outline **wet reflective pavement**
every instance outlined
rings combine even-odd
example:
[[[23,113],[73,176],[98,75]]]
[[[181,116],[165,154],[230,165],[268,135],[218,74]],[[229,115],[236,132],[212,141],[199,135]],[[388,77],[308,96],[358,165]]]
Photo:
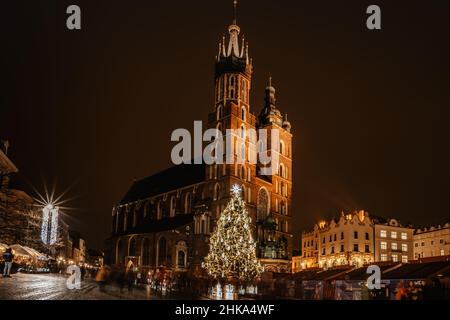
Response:
[[[112,286],[106,286],[105,292],[101,292],[93,279],[86,279],[81,282],[81,288],[72,290],[68,289],[66,283],[68,277],[57,274],[29,274],[17,273],[8,278],[4,278],[0,276],[0,299],[29,300],[115,300],[119,299],[148,300],[160,299],[158,296],[154,295],[149,291],[144,289],[133,289],[130,293],[126,288],[121,291],[118,287]]]

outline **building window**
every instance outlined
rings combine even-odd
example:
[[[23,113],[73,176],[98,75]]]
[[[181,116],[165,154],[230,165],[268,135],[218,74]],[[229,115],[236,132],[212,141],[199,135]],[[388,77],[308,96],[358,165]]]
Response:
[[[345,239],[344,238],[344,232],[341,232],[341,240]]]
[[[220,186],[218,183],[215,185],[214,192],[214,200],[219,200],[220,198]]]
[[[444,243],[443,239],[440,239],[440,244],[443,244]]]
[[[369,234],[367,231],[365,234],[365,240],[369,240]]]
[[[190,213],[191,211],[191,197],[190,193],[187,193],[185,199],[185,213]]]
[[[380,237],[382,238],[386,238],[387,236],[387,231],[385,230],[380,230]]]
[[[166,263],[167,253],[167,246],[166,239],[163,237],[162,236],[158,242],[158,265],[160,266],[165,264]]]
[[[402,255],[402,263],[407,263],[408,261],[408,256],[404,255]]]
[[[147,238],[145,238],[143,242],[142,254],[143,260],[143,265],[149,265],[150,263],[150,240]]]
[[[394,262],[398,262],[398,255],[394,254],[393,256],[392,254],[392,261]]]
[[[325,243],[325,237],[323,237],[322,242],[324,245]]]
[[[258,193],[257,202],[257,215],[259,220],[265,219],[265,218],[269,213],[270,206],[268,193],[265,188],[261,188]]]
[[[397,232],[396,231],[392,231],[391,234],[391,238],[396,239],[397,239]]]
[[[185,268],[185,258],[186,256],[184,251],[183,250],[179,250],[178,253],[177,257],[178,267],[181,268]]]
[[[241,125],[239,132],[239,137],[242,139],[246,138],[245,137],[245,129],[244,125]]]
[[[387,254],[381,254],[381,261],[387,261]]]
[[[242,107],[241,110],[241,120],[244,121],[246,120],[246,112],[244,107]]]
[[[445,255],[445,250],[444,249],[440,249],[440,255],[443,256]]]
[[[387,250],[387,242],[381,242],[380,245],[380,249],[383,250]]]
[[[334,254],[335,252],[334,251],[334,247],[331,247],[331,252],[329,253]]]
[[[408,248],[407,244],[402,244],[402,251],[405,252],[409,249]]]
[[[329,242],[332,242],[332,235],[330,235],[329,238]]]
[[[284,178],[284,165],[282,164],[280,164],[279,169],[279,176]]]
[[[344,252],[344,245],[342,244],[341,243],[340,252]]]
[[[421,244],[422,248],[425,244],[423,241]]]
[[[359,252],[359,245],[358,244],[354,244],[353,251],[355,252]]]
[[[175,196],[173,196],[171,197],[170,206],[170,216],[173,217],[175,216],[176,208],[176,200]]]
[[[365,252],[368,253],[370,252],[369,246],[367,243],[365,246]]]
[[[354,239],[358,239],[358,232],[356,231],[354,231]]]
[[[245,166],[242,166],[241,169],[241,179],[245,181],[246,175]]]
[[[415,246],[416,247],[418,247],[418,243],[416,241]]]
[[[336,234],[334,234],[334,241],[336,241]]]
[[[162,217],[162,208],[161,201],[158,201],[157,206],[157,219],[161,219]]]
[[[323,248],[322,251],[322,255],[325,255],[325,248]]]
[[[391,244],[391,249],[393,250],[397,250],[398,248],[397,242],[396,244],[395,242]]]
[[[407,240],[407,233],[406,232],[402,232],[401,235],[401,239],[403,240]]]

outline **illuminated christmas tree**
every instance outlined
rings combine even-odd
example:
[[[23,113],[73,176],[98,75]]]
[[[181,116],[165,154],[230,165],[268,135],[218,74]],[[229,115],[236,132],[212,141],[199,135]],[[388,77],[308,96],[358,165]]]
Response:
[[[241,281],[251,281],[262,272],[262,268],[256,257],[256,244],[253,239],[251,219],[248,214],[245,203],[241,196],[241,188],[235,184],[232,189],[232,197],[227,206],[221,214],[216,227],[210,238],[210,250],[203,263],[203,267],[207,270],[208,274],[218,279],[232,277]]]

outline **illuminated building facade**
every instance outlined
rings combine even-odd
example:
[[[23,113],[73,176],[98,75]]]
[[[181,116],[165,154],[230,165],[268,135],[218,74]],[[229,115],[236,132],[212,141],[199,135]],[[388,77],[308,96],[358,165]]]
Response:
[[[380,261],[382,262],[387,261],[407,263],[409,261],[413,259],[413,234],[414,230],[412,227],[402,226],[398,220],[394,219],[387,219],[389,220],[379,221],[375,224],[375,261]]]
[[[426,258],[440,256],[446,256],[450,255],[450,223],[447,223],[442,226],[432,227],[420,229],[416,229],[413,236],[414,247],[413,249],[414,255],[414,259],[417,260],[422,258]]]
[[[18,172],[17,168],[9,158],[7,145],[5,142],[0,148],[0,242],[9,245],[18,244],[28,246],[38,250],[42,250],[42,243],[40,238],[40,234],[42,217],[42,211],[36,208],[34,201],[28,194],[23,191],[11,188],[10,183],[12,177]]]
[[[395,219],[384,219],[377,217],[370,217],[366,211],[362,210],[346,214],[342,213],[340,218],[329,222],[322,221],[315,225],[312,231],[302,233],[302,243],[301,269],[316,268],[330,268],[343,265],[361,266],[380,261],[389,261],[406,263],[413,258],[412,250],[413,228],[403,226]]]
[[[270,79],[265,91],[265,100],[258,116],[252,112],[250,106],[250,92],[253,69],[246,42],[240,36],[240,29],[235,20],[228,28],[229,35],[228,44],[223,37],[215,62],[215,87],[214,104],[208,115],[207,127],[220,129],[226,142],[227,129],[234,129],[236,133],[231,134],[235,147],[232,152],[234,164],[185,164],[176,166],[154,175],[135,182],[120,202],[112,209],[112,235],[109,241],[109,262],[146,269],[164,266],[176,271],[200,270],[201,263],[209,248],[208,239],[217,219],[229,200],[231,187],[235,184],[241,186],[249,214],[254,224],[254,238],[258,240],[257,255],[266,271],[290,272],[292,245],[291,221],[292,177],[292,139],[291,126],[286,115],[282,115],[276,103],[275,90]],[[255,164],[248,160],[260,146],[252,142],[248,135],[237,134],[242,128],[245,133],[252,129],[266,129],[269,137],[273,129],[279,131],[279,139],[273,148],[269,138],[268,153],[280,156],[273,175],[262,175],[261,170],[264,166],[259,162]]]

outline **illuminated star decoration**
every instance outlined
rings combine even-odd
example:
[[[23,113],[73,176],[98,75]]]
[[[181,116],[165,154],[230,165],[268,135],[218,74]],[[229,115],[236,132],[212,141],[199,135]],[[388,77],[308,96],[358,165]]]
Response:
[[[235,184],[234,184],[231,189],[231,192],[235,195],[239,195],[241,192],[241,187],[239,185]]]
[[[55,186],[54,184],[50,194],[45,184],[44,185],[45,195],[42,195],[33,187],[34,190],[38,196],[38,198],[33,198],[39,208],[42,212],[41,239],[45,245],[55,245],[58,239],[59,215],[64,214],[61,209],[70,210],[71,208],[67,207],[63,207],[61,205],[72,199],[67,199],[61,202],[61,198],[68,192],[69,188],[57,197],[55,197]]]

